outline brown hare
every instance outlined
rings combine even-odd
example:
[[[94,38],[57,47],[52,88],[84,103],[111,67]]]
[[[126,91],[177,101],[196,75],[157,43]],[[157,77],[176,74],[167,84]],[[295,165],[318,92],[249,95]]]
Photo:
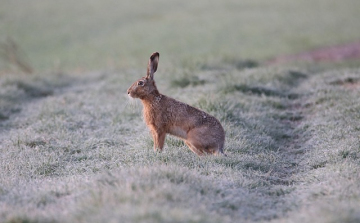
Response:
[[[141,78],[131,85],[127,92],[130,97],[141,99],[143,106],[143,111],[144,119],[152,134],[154,142],[154,150],[157,151],[157,147],[161,151],[163,148],[166,134],[170,134],[178,137],[184,140],[185,144],[195,153],[199,156],[207,154],[224,154],[223,149],[224,149],[225,133],[223,128],[219,121],[214,117],[202,111],[187,104],[183,103],[159,93],[155,83],[154,76],[158,66],[159,57],[159,53],[155,52],[151,56],[148,64],[146,77]]]

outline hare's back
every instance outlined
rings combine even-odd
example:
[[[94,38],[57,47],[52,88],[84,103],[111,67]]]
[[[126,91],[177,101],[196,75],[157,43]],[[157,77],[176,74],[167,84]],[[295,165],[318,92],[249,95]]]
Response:
[[[221,126],[220,122],[213,116],[199,109],[182,102],[176,100],[168,97],[168,103],[167,107],[166,112],[171,114],[171,119],[175,122],[180,124],[181,125],[187,125],[192,128],[194,127],[205,126]]]

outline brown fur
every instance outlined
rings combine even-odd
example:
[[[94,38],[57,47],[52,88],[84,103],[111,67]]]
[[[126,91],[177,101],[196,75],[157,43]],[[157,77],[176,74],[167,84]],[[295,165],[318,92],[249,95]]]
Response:
[[[127,91],[129,96],[141,99],[144,108],[143,112],[145,121],[151,132],[154,142],[154,149],[156,152],[157,148],[161,151],[163,148],[166,134],[170,134],[178,137],[184,140],[184,141],[193,152],[200,156],[206,154],[224,154],[223,150],[225,138],[225,132],[219,121],[214,117],[196,108],[161,94],[158,92],[154,79],[154,74],[157,69],[159,57],[159,53],[156,52],[151,55],[147,70],[147,76],[139,79]]]

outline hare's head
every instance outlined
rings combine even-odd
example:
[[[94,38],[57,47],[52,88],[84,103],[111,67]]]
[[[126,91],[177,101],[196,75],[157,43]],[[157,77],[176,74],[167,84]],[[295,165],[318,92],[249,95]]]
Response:
[[[158,64],[159,58],[159,53],[155,52],[150,57],[147,69],[147,76],[141,78],[131,85],[129,89],[127,91],[128,95],[132,97],[133,98],[138,98],[143,99],[149,95],[154,93],[158,94],[158,91],[155,84],[154,77],[154,73],[156,72]]]

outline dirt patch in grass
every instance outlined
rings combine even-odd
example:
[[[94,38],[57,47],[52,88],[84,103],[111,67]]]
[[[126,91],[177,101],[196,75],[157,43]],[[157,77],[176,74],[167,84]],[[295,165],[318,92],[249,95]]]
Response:
[[[280,64],[297,61],[316,62],[323,62],[321,61],[330,62],[336,62],[360,58],[360,41],[356,41],[358,42],[354,42],[341,45],[325,47],[296,54],[288,55],[282,55],[267,61],[266,64],[270,65],[273,64]]]
[[[360,88],[360,78],[354,77],[348,77],[346,78],[338,79],[330,82],[331,85],[335,85],[342,86],[348,89],[354,90]]]

